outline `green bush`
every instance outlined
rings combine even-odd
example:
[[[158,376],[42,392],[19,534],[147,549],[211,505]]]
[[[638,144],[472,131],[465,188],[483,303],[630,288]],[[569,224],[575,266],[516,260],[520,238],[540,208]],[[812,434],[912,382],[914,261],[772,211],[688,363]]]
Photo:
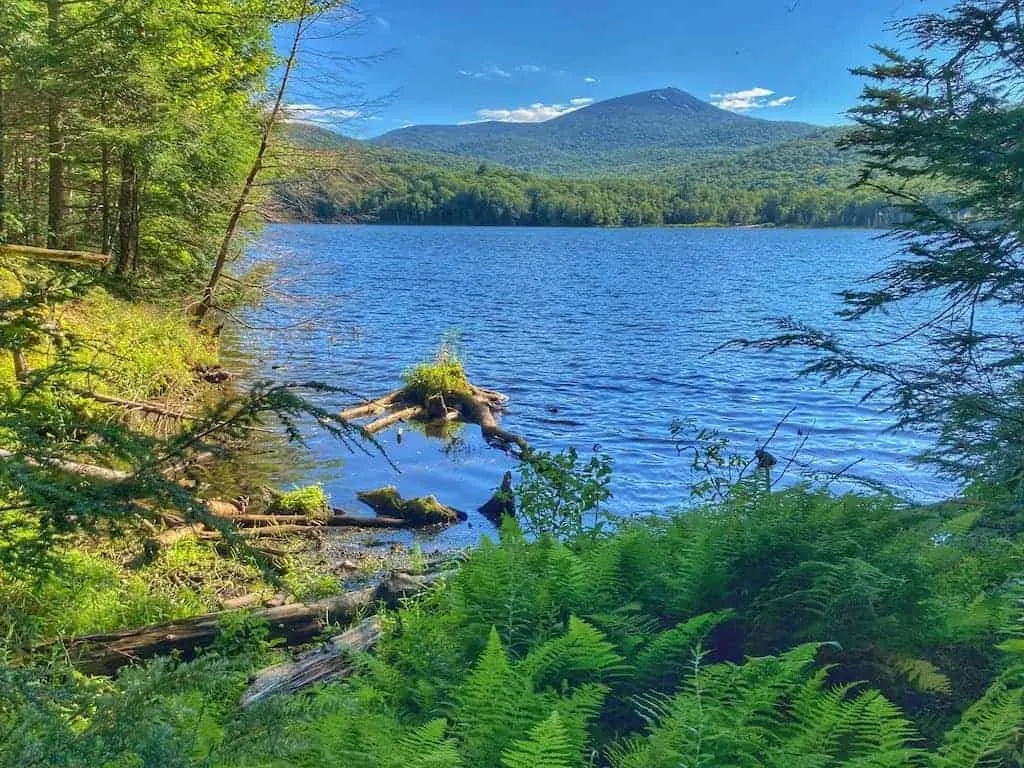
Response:
[[[471,386],[463,365],[452,346],[446,343],[442,345],[431,362],[422,363],[406,371],[403,377],[406,390],[419,402],[425,402],[428,398],[439,394],[447,398],[467,395],[471,394]]]
[[[290,515],[301,515],[321,519],[325,519],[330,513],[330,504],[326,493],[321,485],[316,484],[294,489],[279,496],[272,503],[272,509],[275,513]]]

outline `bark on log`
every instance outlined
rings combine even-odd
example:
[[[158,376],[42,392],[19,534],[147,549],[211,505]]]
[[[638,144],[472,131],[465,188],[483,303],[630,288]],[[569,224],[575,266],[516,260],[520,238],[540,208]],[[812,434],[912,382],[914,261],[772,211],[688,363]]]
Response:
[[[75,266],[104,267],[110,262],[110,255],[92,252],[51,249],[15,244],[0,245],[0,256],[9,257],[24,257],[57,263],[71,264]]]
[[[531,451],[527,441],[521,436],[503,428],[498,425],[495,415],[496,406],[494,396],[498,394],[475,387],[470,395],[464,395],[459,398],[459,406],[464,420],[470,422],[478,424],[485,439],[490,444],[509,451],[513,445],[518,447],[520,457],[527,455]]]
[[[351,408],[344,410],[340,413],[340,418],[344,420],[353,420],[381,413],[387,410],[398,402],[398,401],[404,394],[403,390],[395,390],[387,395]]]
[[[125,631],[72,638],[63,644],[67,656],[78,669],[89,674],[112,675],[124,666],[157,656],[179,653],[186,659],[193,657],[196,651],[213,643],[220,633],[222,621],[229,612],[218,612],[183,621],[168,623]],[[288,646],[310,642],[331,623],[351,621],[359,615],[371,611],[381,602],[393,606],[401,599],[425,590],[444,577],[440,573],[419,575],[394,570],[375,587],[368,587],[309,604],[297,603],[253,611],[252,616],[268,622],[270,639],[283,639]],[[42,650],[49,646],[39,646],[35,650]]]
[[[123,471],[65,460],[55,459],[49,459],[38,461],[29,459],[25,462],[38,467],[50,467],[66,473],[104,482],[111,482],[115,483],[124,482],[132,479],[133,475]],[[15,458],[17,454],[0,448],[0,459],[6,459]]]
[[[364,653],[371,649],[381,637],[381,625],[377,616],[366,619],[318,648],[305,652],[293,660],[262,670],[241,697],[240,704],[243,709],[271,696],[282,693],[293,693],[314,684],[338,679],[349,675],[354,666],[351,656],[355,653]]]
[[[417,405],[407,407],[384,416],[372,422],[364,427],[365,432],[372,435],[382,431],[397,423],[411,419],[424,418],[428,415],[426,409]]]

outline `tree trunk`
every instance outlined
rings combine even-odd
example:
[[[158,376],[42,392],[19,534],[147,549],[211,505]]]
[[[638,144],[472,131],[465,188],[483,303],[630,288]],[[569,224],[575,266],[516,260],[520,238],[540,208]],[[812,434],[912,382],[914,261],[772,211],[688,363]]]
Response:
[[[65,187],[64,183],[65,157],[65,142],[63,122],[63,103],[59,91],[59,86],[51,86],[52,90],[48,98],[47,135],[48,151],[48,194],[47,247],[56,248],[63,244],[63,223],[65,207]],[[60,0],[47,0],[48,23],[47,36],[51,55],[55,54],[60,42]]]
[[[310,1],[306,0],[296,23],[294,35],[273,106],[265,121],[257,154],[247,176],[241,192],[236,201],[217,255],[214,267],[201,299],[195,310],[195,324],[200,325],[214,303],[216,290],[221,279],[240,220],[251,195],[257,177],[262,168],[273,130],[278,121],[287,87],[296,62],[300,43],[304,34],[310,11]]]
[[[136,252],[138,245],[138,224],[136,215],[138,175],[134,148],[125,145],[121,152],[121,175],[118,206],[118,226],[119,246],[115,268],[116,273],[122,276],[127,273],[136,262]]]
[[[111,244],[110,189],[110,149],[109,142],[104,138],[101,147],[101,187],[100,191],[101,199],[101,214],[100,249],[103,254],[111,254]]]
[[[7,176],[6,172],[7,156],[5,152],[6,144],[6,107],[5,90],[0,83],[0,242],[5,241],[6,227]]]

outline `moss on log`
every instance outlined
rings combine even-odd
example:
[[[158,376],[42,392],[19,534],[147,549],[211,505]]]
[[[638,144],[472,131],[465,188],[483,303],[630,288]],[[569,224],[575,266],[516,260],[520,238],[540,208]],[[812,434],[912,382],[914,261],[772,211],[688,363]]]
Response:
[[[434,495],[405,500],[393,485],[381,488],[358,493],[356,497],[380,515],[403,520],[414,526],[451,525],[466,519],[466,514],[441,503]]]

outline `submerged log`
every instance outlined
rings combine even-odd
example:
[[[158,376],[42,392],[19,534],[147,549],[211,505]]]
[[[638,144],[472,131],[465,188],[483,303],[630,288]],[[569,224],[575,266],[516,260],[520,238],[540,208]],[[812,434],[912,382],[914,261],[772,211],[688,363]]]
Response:
[[[419,526],[442,525],[450,525],[467,519],[465,513],[443,504],[434,496],[421,497],[405,500],[393,485],[377,489],[358,493],[356,497],[380,515],[403,520],[409,525]]]
[[[381,625],[378,617],[370,617],[319,647],[306,652],[294,659],[262,670],[243,694],[240,701],[241,707],[246,708],[273,695],[284,693],[293,693],[314,684],[338,679],[348,676],[354,668],[352,654],[368,652],[381,637]]]
[[[500,526],[503,517],[515,517],[515,504],[512,483],[512,473],[507,471],[504,475],[500,486],[489,500],[477,510],[494,525]]]
[[[187,659],[192,658],[197,651],[212,644],[220,633],[223,621],[229,612],[217,612],[185,620],[112,633],[99,634],[73,638],[62,643],[68,658],[80,670],[89,674],[113,675],[124,666],[157,656],[176,653]],[[330,624],[350,621],[373,610],[380,602],[395,607],[400,599],[422,592],[443,578],[443,573],[420,575],[394,570],[375,587],[369,587],[312,603],[298,603],[256,610],[251,615],[268,623],[270,639],[282,639],[288,646],[310,642]],[[33,649],[37,651],[50,647],[53,643]]]

